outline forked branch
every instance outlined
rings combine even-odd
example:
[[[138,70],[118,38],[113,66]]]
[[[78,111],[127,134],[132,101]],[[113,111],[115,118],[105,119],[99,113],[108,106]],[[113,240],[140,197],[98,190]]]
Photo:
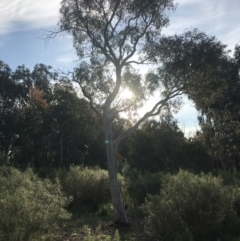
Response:
[[[115,140],[114,145],[115,149],[118,147],[119,143],[133,131],[137,129],[141,123],[143,123],[147,118],[158,115],[161,111],[163,107],[167,105],[167,103],[169,100],[181,95],[182,95],[182,89],[178,89],[170,93],[162,100],[155,104],[155,106],[141,118],[131,127],[124,132]]]

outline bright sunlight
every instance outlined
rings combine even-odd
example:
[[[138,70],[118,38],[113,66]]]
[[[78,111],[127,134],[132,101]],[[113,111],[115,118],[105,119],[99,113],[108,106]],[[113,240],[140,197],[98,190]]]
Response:
[[[124,99],[130,99],[134,97],[134,94],[129,90],[128,89],[124,90],[121,94],[121,97]]]

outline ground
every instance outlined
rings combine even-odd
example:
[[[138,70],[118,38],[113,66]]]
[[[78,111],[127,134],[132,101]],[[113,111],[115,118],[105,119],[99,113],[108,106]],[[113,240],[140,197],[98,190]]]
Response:
[[[131,222],[131,227],[124,227],[114,224],[113,219],[113,214],[109,214],[103,215],[95,213],[87,213],[73,217],[54,237],[58,236],[58,241],[151,241],[155,240],[144,233],[144,219],[140,214],[133,213],[128,214]]]

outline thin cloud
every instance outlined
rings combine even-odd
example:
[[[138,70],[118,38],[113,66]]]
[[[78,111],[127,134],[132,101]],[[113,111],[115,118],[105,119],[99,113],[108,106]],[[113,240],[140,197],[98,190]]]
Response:
[[[177,9],[175,13],[171,14],[170,19],[170,26],[164,30],[164,34],[170,35],[183,33],[184,30],[188,29],[197,28],[202,31],[211,36],[217,36],[218,39],[229,46],[229,49],[233,49],[236,43],[240,42],[239,32],[240,20],[239,16],[240,4],[240,0],[232,0],[230,5],[228,0],[211,0],[213,1],[205,0],[200,1],[194,0],[178,0],[179,4]]]
[[[70,63],[74,62],[73,58],[69,57],[59,57],[61,58],[57,58],[56,61],[56,62],[65,63]]]
[[[182,6],[185,5],[193,4],[194,3],[199,2],[199,0],[178,0],[178,2],[177,0],[178,4]]]
[[[21,30],[27,30],[25,29],[19,29],[19,23],[24,23],[24,26],[27,26],[28,30],[36,28],[45,28],[56,25],[58,20],[59,14],[60,0],[50,0],[52,1],[46,0],[39,1],[33,0],[10,0],[12,1],[6,0],[0,0],[0,33],[2,35]]]

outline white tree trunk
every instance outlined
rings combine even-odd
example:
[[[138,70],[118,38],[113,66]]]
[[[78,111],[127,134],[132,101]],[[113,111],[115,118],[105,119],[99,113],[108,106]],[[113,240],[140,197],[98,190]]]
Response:
[[[121,194],[117,177],[117,171],[115,153],[115,148],[113,142],[113,138],[111,124],[108,119],[108,118],[104,117],[103,120],[105,135],[105,141],[107,157],[108,166],[108,170],[109,180],[110,190],[115,218],[115,222],[121,224],[126,225],[130,225],[128,218],[125,211]]]

